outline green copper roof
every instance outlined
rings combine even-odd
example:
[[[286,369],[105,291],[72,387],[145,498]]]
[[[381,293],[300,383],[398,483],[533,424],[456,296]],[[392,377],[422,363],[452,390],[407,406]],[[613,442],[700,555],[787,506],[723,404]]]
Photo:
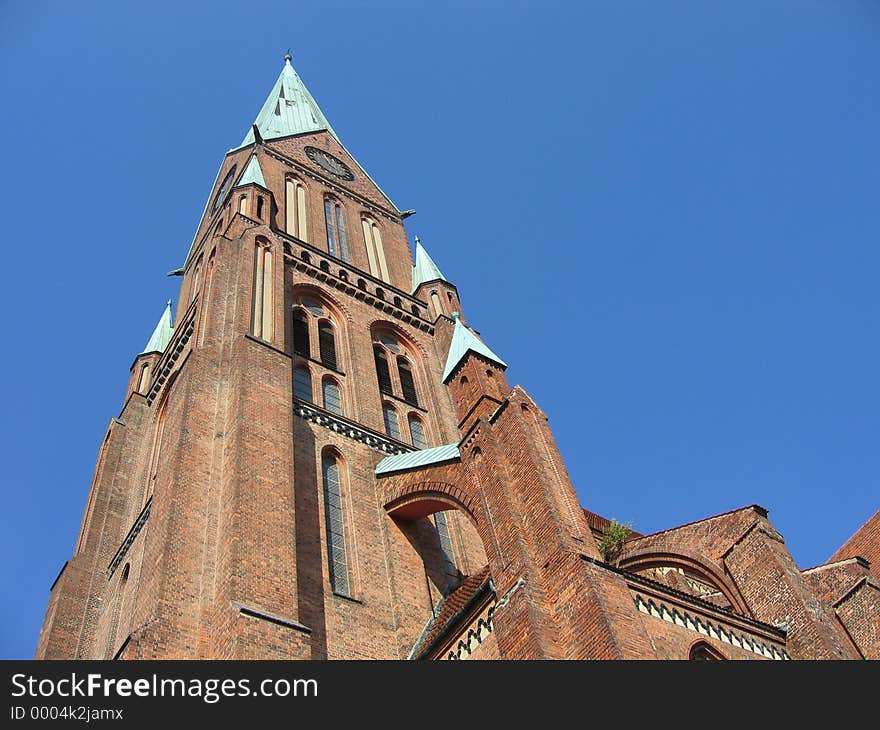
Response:
[[[380,461],[375,470],[376,476],[393,472],[412,469],[460,458],[460,453],[457,443],[389,456]]]
[[[285,63],[282,71],[254,122],[263,138],[267,140],[292,135],[322,130],[326,130],[339,139],[312,96],[292,66],[289,57],[285,57]],[[240,146],[244,147],[255,142],[252,125]]]
[[[172,324],[171,299],[166,304],[165,309],[156,326],[147,344],[141,354],[153,352],[164,352],[173,335],[174,331]]]
[[[412,272],[412,289],[413,293],[418,289],[420,285],[426,282],[436,280],[448,281],[428,254],[421,244],[420,240],[417,236],[415,239],[415,262]]]
[[[256,155],[252,155],[240,178],[236,184],[236,187],[243,186],[249,184],[254,183],[266,188],[266,184],[264,178],[262,170]]]
[[[454,312],[455,327],[448,354],[442,378],[444,383],[470,350],[476,353],[506,369],[507,365],[466,326],[462,323],[459,314]]]

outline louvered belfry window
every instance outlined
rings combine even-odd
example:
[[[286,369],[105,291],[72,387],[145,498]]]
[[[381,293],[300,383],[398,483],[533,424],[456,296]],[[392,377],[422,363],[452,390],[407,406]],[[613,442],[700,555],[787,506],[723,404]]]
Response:
[[[318,328],[319,334],[319,346],[321,363],[326,367],[337,370],[337,363],[335,341],[333,326],[328,321],[321,321]]]
[[[404,400],[413,405],[418,405],[418,400],[413,375],[409,364],[405,358],[399,357],[397,360],[399,377]]]
[[[294,396],[307,402],[312,402],[312,388],[310,371],[306,368],[301,366],[294,369]]]
[[[411,441],[412,445],[418,449],[423,449],[427,447],[427,443],[424,430],[424,427],[420,419],[416,415],[411,415],[408,420],[410,429]]]
[[[376,346],[374,349],[374,357],[378,380],[379,388],[382,393],[392,394],[392,385],[388,363],[386,354],[381,347]]]
[[[341,398],[339,386],[333,379],[328,377],[323,380],[323,394],[324,408],[327,410],[337,414],[342,414]]]
[[[393,407],[387,404],[383,406],[383,415],[386,432],[388,436],[396,440],[400,440],[399,424],[398,421],[397,413]]]
[[[309,325],[307,316],[303,310],[295,309],[293,316],[293,337],[294,353],[306,357],[310,357],[310,344]]]
[[[324,491],[328,558],[331,584],[334,592],[350,596],[350,584],[347,560],[346,535],[344,520],[343,500],[339,461],[331,453],[325,453],[322,457],[322,474]]]

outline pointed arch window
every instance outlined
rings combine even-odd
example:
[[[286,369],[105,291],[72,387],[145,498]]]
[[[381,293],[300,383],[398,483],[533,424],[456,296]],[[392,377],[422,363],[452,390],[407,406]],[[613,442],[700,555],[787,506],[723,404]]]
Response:
[[[325,377],[322,382],[323,405],[326,410],[337,414],[342,415],[341,395],[339,386],[336,380],[329,377]]]
[[[389,367],[386,353],[382,347],[374,346],[374,357],[378,381],[380,392],[388,394],[393,394]]]
[[[306,190],[302,182],[296,178],[288,177],[285,182],[285,226],[287,233],[304,241],[308,242],[308,230]]]
[[[435,526],[437,531],[440,548],[443,569],[447,584],[447,591],[451,591],[459,584],[460,576],[455,560],[455,555],[448,520],[444,511],[439,511],[434,514]]]
[[[383,414],[385,429],[388,436],[396,440],[400,441],[400,433],[397,413],[394,407],[389,404],[383,404]]]
[[[382,238],[381,231],[376,221],[372,217],[366,216],[362,216],[362,226],[367,255],[370,271],[372,275],[385,281],[390,281]]]
[[[294,353],[306,357],[310,357],[310,344],[309,325],[308,318],[304,310],[297,308],[293,314],[293,343]]]
[[[426,439],[424,426],[420,418],[414,414],[410,414],[408,418],[411,440],[412,445],[418,449],[422,449],[427,448],[427,439]]]
[[[348,261],[349,257],[344,211],[342,206],[335,198],[326,198],[325,203],[325,218],[327,230],[328,248],[329,253],[343,260]]]
[[[334,592],[346,595],[350,594],[350,586],[342,490],[341,465],[335,454],[325,450],[321,462],[325,508],[327,549],[331,584]]]
[[[320,359],[323,365],[334,370],[338,369],[337,364],[335,340],[333,325],[327,320],[320,320],[318,327]]]
[[[418,405],[418,399],[413,376],[411,368],[406,358],[401,356],[397,358],[398,373],[401,385],[402,392],[404,400],[413,405]]]
[[[298,366],[294,368],[294,396],[299,399],[308,402],[312,402],[312,388],[311,375],[309,369],[303,366]]]

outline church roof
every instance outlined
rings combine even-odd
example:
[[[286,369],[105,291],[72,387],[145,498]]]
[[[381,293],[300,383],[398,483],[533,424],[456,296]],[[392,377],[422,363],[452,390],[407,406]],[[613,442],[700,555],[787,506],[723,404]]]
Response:
[[[415,239],[415,262],[412,272],[412,291],[413,293],[424,283],[437,280],[448,281],[428,254],[424,247],[421,244],[420,240],[417,236]]]
[[[438,641],[456,626],[465,617],[469,610],[482,595],[490,594],[493,589],[488,565],[472,575],[465,578],[459,586],[442,598],[435,609],[436,615],[430,620],[419,638],[410,653],[410,658],[422,657],[434,647]]]
[[[292,66],[289,54],[286,58],[283,69],[256,118],[255,123],[262,137],[266,140],[321,130],[326,130],[339,139],[313,97]],[[239,147],[243,147],[255,142],[253,124]]]
[[[379,475],[416,468],[460,458],[460,453],[457,442],[437,447],[399,454],[386,457],[375,467],[375,474]]]
[[[256,155],[252,155],[240,178],[236,184],[236,187],[254,183],[266,188],[266,184],[261,167]]]
[[[163,352],[172,338],[174,331],[172,324],[171,299],[166,304],[165,309],[144,349],[141,354],[153,352]]]
[[[441,381],[446,382],[449,377],[468,352],[472,351],[506,369],[508,365],[502,360],[466,326],[462,323],[459,315],[454,312],[455,327]]]

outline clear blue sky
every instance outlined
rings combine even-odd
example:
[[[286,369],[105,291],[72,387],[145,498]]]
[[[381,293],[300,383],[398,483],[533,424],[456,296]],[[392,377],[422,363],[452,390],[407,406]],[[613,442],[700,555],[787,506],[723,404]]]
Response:
[[[3,479],[0,657],[31,657],[52,581],[73,549],[102,433],[121,407],[129,368],[179,281],[164,275],[182,263],[223,153],[242,139],[281,68],[285,49],[345,144],[399,206],[419,210],[407,223],[460,291],[469,321],[509,365],[509,380],[525,387],[547,413],[583,505],[649,533],[754,502],[765,506],[801,568],[821,563],[880,506],[880,412],[877,280],[880,267],[880,5],[873,1],[696,1],[462,2],[33,2],[0,4],[0,113],[4,143],[2,232],[7,335],[2,339]]]

